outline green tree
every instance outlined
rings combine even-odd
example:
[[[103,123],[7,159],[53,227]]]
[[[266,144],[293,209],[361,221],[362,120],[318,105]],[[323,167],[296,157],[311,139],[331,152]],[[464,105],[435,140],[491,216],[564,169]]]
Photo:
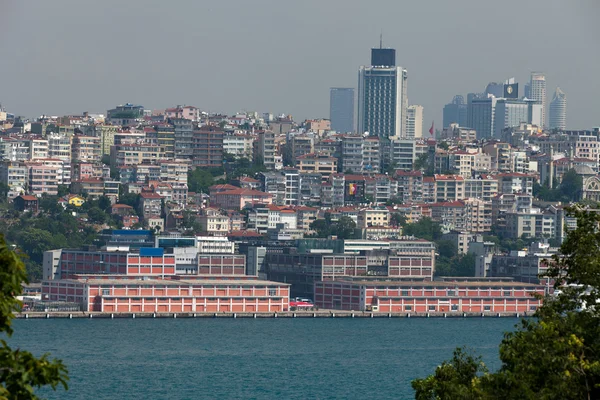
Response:
[[[207,192],[209,187],[214,184],[214,177],[207,170],[200,168],[196,168],[196,169],[188,173],[188,186],[190,192]]]
[[[393,226],[403,226],[405,225],[407,221],[405,216],[399,213],[393,213],[390,218],[390,221]]]
[[[310,229],[315,231],[316,233],[316,237],[321,238],[325,238],[331,235],[331,227],[329,222],[328,222],[324,219],[317,219],[310,224]]]
[[[58,197],[62,197],[70,193],[70,189],[69,186],[65,185],[58,185]]]
[[[562,180],[558,188],[559,194],[560,192],[562,198],[571,201],[577,201],[581,198],[581,194],[583,189],[583,178],[579,175],[578,175],[574,169],[571,169],[563,175]]]
[[[105,222],[106,222],[107,217],[106,213],[96,206],[95,206],[90,209],[89,209],[87,213],[90,222],[101,224]]]
[[[68,389],[67,383],[68,379],[67,370],[61,360],[50,360],[48,353],[38,358],[34,357],[30,352],[20,349],[13,350],[5,341],[0,340],[0,399],[36,399],[35,390],[44,386],[49,386],[55,390],[60,385]],[[2,235],[0,235],[0,331],[10,337],[13,333],[12,325],[13,313],[23,305],[15,297],[22,294],[22,284],[27,282],[24,266],[15,253],[9,250]]]
[[[332,225],[332,229],[331,234],[336,236],[340,239],[348,239],[354,237],[354,231],[356,227],[356,224],[353,219],[347,216],[342,216]]]
[[[439,223],[433,221],[431,218],[425,217],[414,223],[408,224],[404,227],[403,232],[406,235],[427,240],[432,241],[438,240],[442,235],[441,228]]]
[[[414,380],[412,384],[418,399],[577,399],[600,399],[600,309],[596,306],[600,299],[600,214],[570,207],[569,214],[577,218],[577,228],[569,233],[560,250],[548,263],[549,267],[544,277],[554,282],[555,296],[547,296],[542,307],[537,310],[535,319],[523,320],[514,332],[506,333],[500,347],[500,358],[502,365],[498,371],[490,374],[476,357],[460,355],[436,368],[435,374],[426,378]]]

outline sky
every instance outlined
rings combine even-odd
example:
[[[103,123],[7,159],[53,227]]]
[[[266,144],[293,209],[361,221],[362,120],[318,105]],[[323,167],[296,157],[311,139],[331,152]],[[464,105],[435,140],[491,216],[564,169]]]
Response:
[[[312,0],[292,1],[270,0],[162,0],[89,1],[73,0],[0,0],[0,102],[11,112],[26,116],[104,113],[110,108],[130,101],[154,110],[182,104],[193,105],[210,112],[254,111],[291,114],[295,120],[329,117],[329,87],[357,87],[357,68],[370,62],[370,47],[377,47],[382,31],[384,46],[397,49],[397,63],[408,70],[408,103],[424,106],[425,131],[433,119],[441,127],[443,106],[455,95],[483,91],[488,82],[516,78],[522,88],[533,70],[546,72],[548,103],[557,85],[567,94],[567,128],[586,129],[600,125],[600,50],[600,33],[596,27],[600,4],[598,0],[507,0],[492,2],[477,0],[435,0],[414,2],[393,0]]]

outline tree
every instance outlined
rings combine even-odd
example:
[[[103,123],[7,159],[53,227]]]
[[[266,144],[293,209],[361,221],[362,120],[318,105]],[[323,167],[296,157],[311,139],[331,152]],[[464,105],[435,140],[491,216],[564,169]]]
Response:
[[[200,168],[196,168],[196,169],[188,173],[188,186],[190,192],[207,192],[209,187],[214,184],[214,180],[213,176],[207,170]]]
[[[70,193],[70,189],[69,186],[65,185],[58,185],[58,197],[62,197]]]
[[[43,386],[49,386],[55,390],[60,384],[67,390],[68,377],[66,368],[61,360],[50,360],[48,353],[38,358],[34,357],[31,353],[20,349],[13,350],[3,339],[0,347],[0,399],[37,399],[34,390]],[[0,332],[4,332],[9,337],[13,335],[12,322],[15,313],[23,304],[15,298],[23,293],[22,284],[27,282],[25,268],[15,253],[9,250],[2,235],[0,235]]]
[[[101,224],[105,222],[107,218],[107,217],[106,213],[96,206],[95,206],[90,209],[87,212],[90,222]]]
[[[406,225],[407,220],[405,216],[399,213],[394,213],[391,215],[390,222],[392,226],[402,226]]]
[[[500,347],[500,358],[502,365],[498,371],[489,374],[477,358],[460,356],[438,367],[434,374],[424,379],[414,380],[412,384],[418,399],[453,399],[457,398],[482,399],[600,399],[600,309],[596,306],[600,301],[600,214],[575,207],[568,209],[569,214],[577,218],[577,228],[568,234],[560,249],[560,253],[548,261],[548,272],[542,277],[553,281],[554,295],[545,297],[543,306],[538,309],[534,319],[522,321],[515,332],[506,333]]]
[[[315,231],[318,238],[326,238],[331,235],[331,230],[330,223],[328,222],[324,219],[317,219],[310,224],[310,229]]]
[[[336,235],[340,239],[348,239],[353,237],[355,228],[356,228],[356,224],[353,219],[347,216],[341,216],[332,226],[332,235]]]
[[[563,175],[562,180],[558,188],[558,192],[559,191],[563,199],[567,199],[571,201],[577,201],[581,198],[581,194],[583,189],[583,178],[579,175],[578,175],[574,169],[571,169]]]
[[[438,239],[442,236],[441,228],[439,223],[433,221],[431,218],[425,217],[414,223],[408,224],[404,227],[403,232],[405,235],[412,236],[430,241],[434,241]]]

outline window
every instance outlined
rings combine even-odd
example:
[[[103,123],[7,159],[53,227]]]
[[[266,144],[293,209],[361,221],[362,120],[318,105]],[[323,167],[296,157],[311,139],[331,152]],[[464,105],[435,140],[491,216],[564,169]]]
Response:
[[[491,306],[484,306],[484,311],[490,311],[491,310]]]
[[[434,306],[428,306],[428,311],[435,311],[436,309],[436,307]]]
[[[451,311],[458,311],[458,305],[451,305]]]
[[[412,310],[412,306],[406,306],[404,307],[405,311],[410,311]]]
[[[538,306],[530,306],[530,311],[536,311],[537,307]]]
[[[409,290],[402,290],[402,296],[409,296]]]
[[[507,297],[511,296],[511,292],[509,291],[504,291],[503,294],[503,296]]]
[[[277,289],[273,288],[269,288],[268,292],[269,296],[276,296],[277,292]]]
[[[448,296],[456,296],[456,291],[454,290],[448,290]]]
[[[102,295],[110,295],[110,289],[102,289]]]

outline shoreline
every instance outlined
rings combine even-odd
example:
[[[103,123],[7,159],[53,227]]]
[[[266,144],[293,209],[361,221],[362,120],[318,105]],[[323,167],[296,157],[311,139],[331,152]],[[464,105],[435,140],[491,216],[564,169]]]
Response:
[[[390,313],[331,310],[321,310],[317,311],[296,311],[251,313],[251,312],[236,313],[232,312],[164,313],[133,313],[129,312],[123,313],[91,312],[26,312],[15,314],[15,319],[53,319],[57,318],[64,319],[82,318],[93,319],[105,319],[166,318],[174,319],[181,318],[229,318],[233,319],[240,318],[287,318],[406,318],[520,318],[533,316],[526,313],[506,312],[497,313],[491,312],[439,312],[417,313]]]

